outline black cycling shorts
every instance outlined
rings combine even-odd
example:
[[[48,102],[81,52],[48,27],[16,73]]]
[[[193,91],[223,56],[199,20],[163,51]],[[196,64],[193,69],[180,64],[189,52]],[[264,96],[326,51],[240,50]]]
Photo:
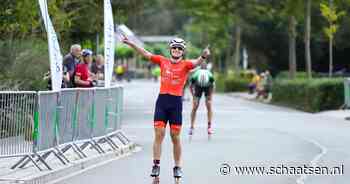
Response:
[[[181,128],[182,122],[182,98],[181,96],[177,96],[166,94],[160,94],[156,102],[156,105],[154,117],[154,123],[155,127],[160,127],[165,128],[167,123],[169,122],[171,129],[179,130]]]
[[[194,88],[194,96],[199,99],[202,97],[202,96],[204,92],[204,94],[207,99],[209,95],[211,95],[213,88],[213,86],[203,87],[201,87],[197,85],[195,85]]]

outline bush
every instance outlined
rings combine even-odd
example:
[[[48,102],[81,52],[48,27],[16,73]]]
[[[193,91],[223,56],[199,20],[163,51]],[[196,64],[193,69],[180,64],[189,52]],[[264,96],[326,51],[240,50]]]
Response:
[[[254,72],[251,70],[241,70],[239,74],[242,79],[245,79],[251,81],[252,80],[254,76]]]
[[[289,71],[281,71],[283,72],[279,72],[276,77],[276,79],[289,79]],[[297,71],[296,76],[297,79],[308,78],[307,73],[305,72],[298,72]],[[316,78],[316,77],[318,78],[319,76],[320,75],[314,72],[312,73],[312,77]]]
[[[243,92],[248,91],[248,87],[250,80],[239,78],[228,78],[225,83],[225,91],[228,92]]]
[[[118,45],[115,49],[117,59],[118,58],[132,58],[134,55],[134,50],[128,46],[124,45]]]
[[[279,80],[275,82],[272,91],[273,96],[272,103],[283,105],[295,108],[301,110],[309,112],[317,112],[325,110],[337,109],[343,104],[344,100],[344,93],[343,78],[334,78],[332,79],[315,79],[309,80],[305,79],[285,80]]]
[[[47,41],[36,39],[38,40],[18,40],[0,41],[0,63],[3,67],[0,68],[0,78],[1,82],[0,89],[5,90],[46,90],[46,83],[43,79],[44,74],[49,70],[49,59],[47,45]]]
[[[225,76],[224,74],[214,73],[214,74],[215,83],[216,91],[221,92],[225,92]]]
[[[231,75],[219,74],[215,74],[215,78],[216,90],[219,92],[240,92],[247,91],[248,89],[248,85],[250,81],[249,79],[238,78]]]

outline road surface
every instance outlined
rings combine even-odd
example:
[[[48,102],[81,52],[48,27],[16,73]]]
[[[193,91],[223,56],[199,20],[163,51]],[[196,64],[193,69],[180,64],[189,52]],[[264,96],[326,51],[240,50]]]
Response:
[[[182,132],[183,154],[183,168],[184,174],[183,183],[192,184],[211,184],[215,183],[226,184],[240,183],[249,184],[263,183],[274,184],[293,184],[297,183],[314,184],[348,184],[350,180],[350,138],[350,126],[349,122],[301,112],[284,108],[257,103],[236,98],[223,94],[215,94],[213,102],[214,110],[214,134],[209,142],[206,132],[206,112],[203,101],[198,113],[196,130],[193,139],[189,141],[188,133],[191,105],[189,101],[184,102],[184,127]],[[82,183],[97,184],[107,183],[124,184],[140,184],[151,183],[150,173],[152,164],[153,116],[154,106],[160,84],[149,81],[139,81],[125,83],[123,129],[134,141],[142,147],[142,151],[123,159],[114,161],[65,180],[59,183],[78,184]],[[344,171],[343,175],[332,176],[303,174],[297,172],[296,175],[249,175],[237,175],[235,166],[241,166],[264,167],[270,169],[270,167],[282,168],[282,165],[289,168],[283,172],[292,172],[292,168],[315,166],[309,169],[317,170],[316,166],[338,167]],[[161,161],[161,183],[165,184],[173,183],[172,172],[173,163],[172,158],[172,147],[169,135],[167,135],[163,147],[163,153]]]

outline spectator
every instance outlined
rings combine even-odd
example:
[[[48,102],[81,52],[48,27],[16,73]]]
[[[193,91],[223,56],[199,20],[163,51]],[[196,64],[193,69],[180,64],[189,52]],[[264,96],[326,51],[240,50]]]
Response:
[[[122,80],[124,73],[125,72],[124,69],[123,65],[119,64],[116,68],[116,70],[117,80],[120,81]]]
[[[70,53],[65,56],[63,60],[63,65],[66,69],[68,74],[69,74],[69,79],[72,79],[67,82],[67,87],[74,87],[74,76],[77,64],[79,64],[79,60],[81,53],[81,46],[78,44],[73,44],[70,49]]]
[[[257,93],[258,93],[256,98],[259,99],[261,97],[265,98],[263,99],[268,99],[271,92],[272,86],[272,77],[269,71],[267,69],[265,72],[261,74],[261,81],[258,86],[257,89]]]
[[[91,71],[95,76],[96,74],[96,79],[99,80],[104,80],[104,59],[102,55],[97,55],[96,58],[95,62],[94,62],[91,67]]]
[[[259,99],[260,97],[264,97],[265,95],[265,91],[264,86],[266,86],[267,80],[266,82],[266,77],[265,73],[261,73],[260,75],[260,79],[258,83],[257,82],[256,90],[257,94],[256,98]]]
[[[260,80],[261,80],[260,76],[258,75],[256,71],[253,71],[253,75],[252,80],[249,85],[248,87],[249,89],[249,93],[252,94],[255,92]]]
[[[128,81],[126,82],[130,82],[131,80],[131,70],[130,72],[129,67],[127,63],[123,65],[124,71],[123,77]]]
[[[76,88],[77,87],[92,87],[96,85],[96,81],[93,81],[91,75],[90,76],[89,65],[91,64],[92,60],[92,51],[88,49],[84,49],[82,53],[82,63],[78,64],[76,67],[75,78],[74,80]]]

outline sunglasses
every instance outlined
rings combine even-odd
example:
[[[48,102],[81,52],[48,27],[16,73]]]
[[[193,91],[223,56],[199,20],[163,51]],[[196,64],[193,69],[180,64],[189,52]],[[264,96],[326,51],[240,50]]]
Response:
[[[184,49],[181,47],[172,47],[172,49],[177,50],[183,51]]]

